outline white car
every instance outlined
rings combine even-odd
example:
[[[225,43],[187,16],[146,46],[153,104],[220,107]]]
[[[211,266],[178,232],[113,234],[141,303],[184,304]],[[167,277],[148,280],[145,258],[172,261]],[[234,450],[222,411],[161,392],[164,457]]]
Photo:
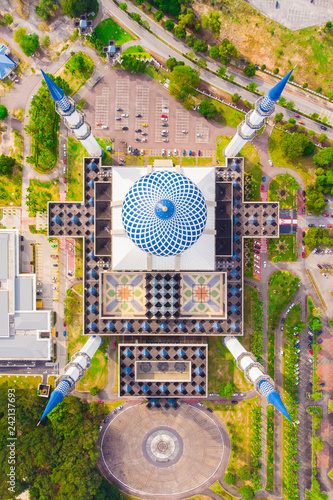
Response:
[[[269,158],[268,162],[270,166],[273,166],[273,163]]]
[[[284,354],[283,350],[281,350],[280,353],[281,356],[285,355]]]
[[[126,113],[124,113],[120,116],[125,117],[127,118],[129,115]]]
[[[198,402],[198,404],[197,402],[198,406],[203,407],[204,405],[202,403]]]
[[[263,265],[265,269],[267,264],[265,260],[263,264]]]
[[[239,393],[234,393],[233,392],[232,397],[236,397],[240,395]]]
[[[164,156],[166,154],[166,150],[164,149],[162,149],[162,155]]]
[[[186,130],[182,130],[182,133],[187,134],[189,132]]]
[[[199,133],[198,132],[197,137],[203,137],[203,134]]]
[[[52,290],[57,290],[59,288],[55,287],[52,287]]]
[[[177,149],[174,149],[174,155],[177,155],[178,153]]]

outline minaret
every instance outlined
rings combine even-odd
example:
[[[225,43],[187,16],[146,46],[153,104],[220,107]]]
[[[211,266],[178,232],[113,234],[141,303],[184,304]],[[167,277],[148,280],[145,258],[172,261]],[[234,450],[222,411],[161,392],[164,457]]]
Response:
[[[272,88],[269,90],[268,94],[258,99],[255,103],[255,109],[248,112],[245,117],[245,121],[238,125],[236,134],[228,145],[225,147],[223,152],[225,157],[235,157],[247,142],[252,140],[256,135],[258,130],[261,129],[265,122],[265,118],[273,114],[275,107],[275,103],[279,100],[293,70],[292,70]]]
[[[91,126],[85,122],[84,115],[81,111],[76,110],[76,106],[74,100],[70,97],[66,96],[63,90],[59,88],[47,74],[42,71],[42,73],[49,90],[52,98],[55,102],[56,111],[60,116],[65,118],[65,126],[70,129],[76,139],[80,140],[87,151],[90,157],[103,157],[104,152],[97,142],[91,131]]]
[[[237,367],[243,371],[247,380],[255,385],[255,390],[261,395],[265,396],[269,402],[283,414],[287,418],[292,422],[293,422],[278,393],[274,388],[274,381],[267,375],[265,373],[263,366],[258,362],[253,354],[246,351],[237,338],[232,336],[230,337],[223,337],[223,343],[236,359]]]
[[[91,336],[81,350],[73,355],[70,363],[67,364],[64,370],[64,374],[58,377],[55,382],[55,389],[52,393],[50,398],[38,425],[59,403],[63,401],[65,395],[70,394],[75,388],[75,384],[82,379],[86,370],[90,367],[92,358],[97,350],[103,342],[103,338],[100,336]]]

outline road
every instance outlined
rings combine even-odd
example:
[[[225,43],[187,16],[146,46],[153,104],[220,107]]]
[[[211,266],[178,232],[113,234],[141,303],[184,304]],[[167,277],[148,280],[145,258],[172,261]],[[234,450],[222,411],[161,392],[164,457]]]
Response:
[[[142,20],[148,21],[150,28],[154,34],[149,32],[136,22],[132,20],[128,13],[123,11],[111,0],[104,0],[103,5],[104,10],[119,20],[125,26],[137,36],[141,39],[141,44],[149,50],[156,53],[166,59],[171,56],[183,61],[195,69],[199,69],[196,65],[182,55],[192,50],[182,41],[173,36],[134,5],[130,2],[126,2],[128,7],[128,12],[134,12],[140,14]],[[295,103],[295,109],[298,109],[307,114],[317,113],[320,114],[323,109],[333,112],[333,104],[321,99],[291,85],[288,85],[283,94],[286,99]],[[242,98],[246,99],[253,103],[259,98],[247,90],[241,89],[232,83],[221,78],[204,69],[200,69],[200,77],[204,81],[215,87],[231,94],[236,92],[240,94]],[[266,93],[271,87],[277,83],[277,79],[269,75],[265,75],[265,80],[257,76],[253,78],[248,78],[232,70],[228,70],[228,75],[234,75],[234,81],[246,87],[251,82],[255,82],[258,86],[258,91]],[[205,58],[209,70],[216,72],[222,66],[208,58]],[[305,126],[315,130],[319,129],[320,125],[308,119],[302,117]],[[276,105],[276,112],[283,112],[286,117],[294,117],[295,113]],[[328,129],[326,133],[331,138],[333,138],[333,129]],[[196,55],[200,57],[204,57],[200,54]]]

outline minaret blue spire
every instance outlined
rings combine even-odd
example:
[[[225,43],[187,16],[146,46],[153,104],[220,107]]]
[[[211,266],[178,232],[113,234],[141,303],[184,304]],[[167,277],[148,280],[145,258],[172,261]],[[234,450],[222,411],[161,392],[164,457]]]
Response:
[[[64,397],[67,393],[71,386],[69,382],[65,380],[62,380],[55,389],[52,393],[47,405],[39,422],[37,425],[61,402],[63,401]]]
[[[259,384],[259,388],[267,399],[268,402],[270,403],[276,408],[291,422],[293,422],[287,410],[282,401],[280,396],[276,390],[274,388],[271,383],[266,380],[262,380]]]
[[[66,112],[70,110],[71,106],[70,102],[65,95],[64,91],[56,85],[54,81],[42,70],[41,70],[45,81],[47,85],[50,92],[52,98],[64,112]]]
[[[267,112],[274,107],[275,102],[277,102],[280,98],[283,91],[288,81],[290,76],[294,69],[294,67],[287,75],[278,82],[275,86],[270,89],[268,93],[261,102],[259,107],[262,111]]]

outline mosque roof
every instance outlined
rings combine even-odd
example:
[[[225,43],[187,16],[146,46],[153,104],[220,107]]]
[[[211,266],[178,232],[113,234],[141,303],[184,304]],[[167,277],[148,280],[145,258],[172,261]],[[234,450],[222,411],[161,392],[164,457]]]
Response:
[[[197,186],[188,178],[183,175],[173,171],[158,171],[142,177],[131,187],[124,199],[122,211],[122,220],[126,233],[136,246],[150,254],[161,256],[169,256],[179,254],[193,245],[200,237],[205,227],[207,219],[207,208],[203,194]]]

